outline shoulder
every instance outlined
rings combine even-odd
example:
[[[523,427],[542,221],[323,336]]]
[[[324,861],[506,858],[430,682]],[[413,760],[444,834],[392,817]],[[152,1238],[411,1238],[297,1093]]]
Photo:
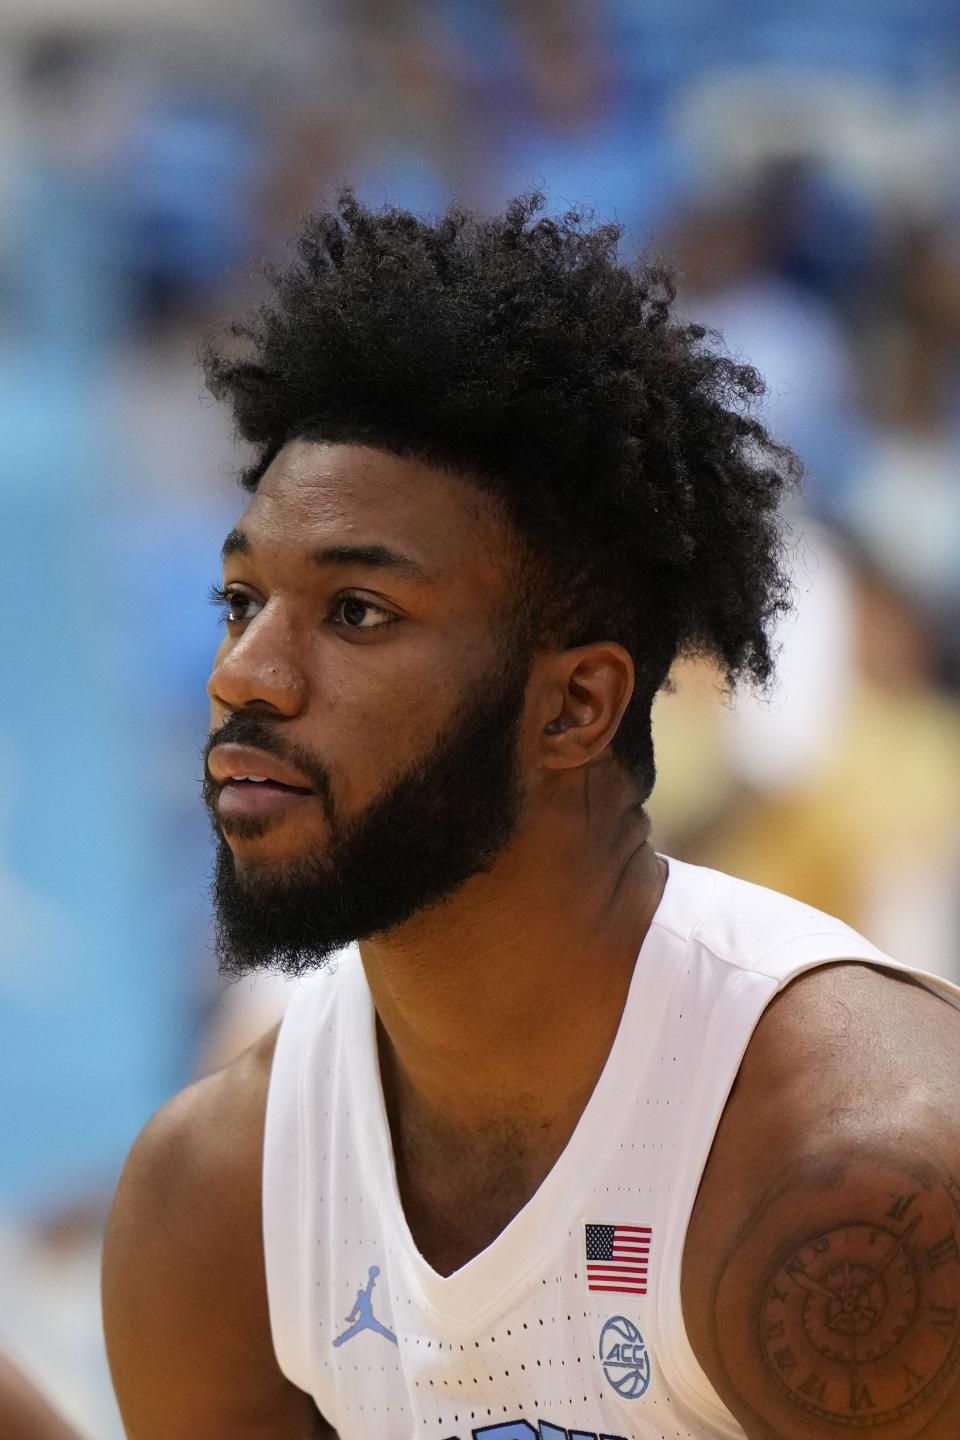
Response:
[[[225,1219],[241,1226],[248,1222],[258,1202],[265,1110],[270,1071],[279,1027],[274,1028],[228,1065],[180,1091],[153,1115],[131,1148],[117,1192],[114,1213],[145,1207],[158,1214],[169,1208],[172,1214],[182,1211],[184,1225],[201,1227],[210,1216],[211,1204],[184,1210],[185,1202],[203,1196],[229,1199]]]
[[[883,961],[882,952],[839,918],[782,892],[722,871],[685,866],[686,875],[695,877],[692,888],[705,898],[691,937],[736,968],[754,971],[769,977],[793,973],[802,963],[822,963],[841,955],[863,962]]]
[[[792,983],[773,1001],[759,1023],[717,1132],[689,1229],[684,1257],[683,1305],[690,1340],[704,1370],[751,1440],[822,1440],[848,1428],[878,1428],[892,1440],[923,1434],[927,1440],[953,1440],[960,1428],[960,1013],[907,978],[860,963],[820,967]]]
[[[771,1122],[781,1134],[785,1114],[805,1131],[830,1131],[850,1121],[890,1120],[891,1108],[922,1095],[931,1102],[938,1097],[949,1106],[960,1106],[960,1068],[957,1063],[960,1040],[960,1010],[905,973],[867,963],[848,961],[822,965],[797,977],[775,996],[758,1022],[735,1085],[748,1092],[746,1099],[752,1111],[763,1097]]]
[[[180,1092],[155,1114],[132,1147],[117,1190],[104,1242],[103,1307],[109,1360],[127,1433],[138,1440],[176,1434],[186,1440],[273,1435],[281,1417],[290,1436],[314,1433],[294,1423],[307,1399],[281,1376],[273,1357],[263,1264],[260,1187],[266,1098],[277,1033],[275,1028],[231,1064]]]

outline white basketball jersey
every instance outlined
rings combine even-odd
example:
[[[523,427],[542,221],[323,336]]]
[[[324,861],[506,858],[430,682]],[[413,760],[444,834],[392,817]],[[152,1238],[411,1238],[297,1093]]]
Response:
[[[598,1083],[564,1152],[532,1198],[492,1244],[454,1274],[443,1278],[418,1253],[400,1204],[379,1071],[374,1010],[358,953],[344,951],[333,973],[321,972],[294,986],[278,1040],[268,1096],[263,1177],[265,1263],[273,1339],[280,1368],[346,1440],[524,1440],[743,1440],[744,1432],[717,1395],[689,1347],[681,1312],[680,1273],[687,1226],[719,1119],[758,1019],[775,994],[802,971],[849,958],[907,972],[960,1008],[960,986],[890,960],[845,924],[785,897],[716,872],[671,860],[665,893],[640,951],[619,1030]]]

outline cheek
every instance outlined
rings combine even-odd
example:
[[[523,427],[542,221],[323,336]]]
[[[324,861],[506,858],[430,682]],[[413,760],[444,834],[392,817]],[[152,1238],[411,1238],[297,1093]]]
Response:
[[[315,754],[329,765],[338,804],[346,815],[358,813],[380,794],[389,783],[429,752],[457,705],[458,694],[449,682],[443,684],[432,671],[426,675],[408,670],[394,676],[389,687],[378,686],[375,695],[341,694],[325,715],[323,726],[325,740],[318,738]]]

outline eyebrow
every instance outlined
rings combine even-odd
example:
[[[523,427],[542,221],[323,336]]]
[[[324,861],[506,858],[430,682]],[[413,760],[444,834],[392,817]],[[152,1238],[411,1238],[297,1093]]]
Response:
[[[400,576],[423,583],[431,583],[437,578],[418,561],[380,544],[334,545],[319,548],[311,553],[311,558],[317,566],[357,566],[370,569],[388,570]],[[226,536],[221,551],[221,560],[225,562],[233,554],[251,555],[253,547],[249,535],[236,526]]]

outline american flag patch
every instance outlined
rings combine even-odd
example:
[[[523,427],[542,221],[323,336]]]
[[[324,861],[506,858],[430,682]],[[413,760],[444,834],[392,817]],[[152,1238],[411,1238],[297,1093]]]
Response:
[[[652,1233],[651,1227],[619,1224],[598,1224],[586,1223],[585,1229],[586,1267],[588,1290],[635,1294],[646,1294],[648,1262]]]

